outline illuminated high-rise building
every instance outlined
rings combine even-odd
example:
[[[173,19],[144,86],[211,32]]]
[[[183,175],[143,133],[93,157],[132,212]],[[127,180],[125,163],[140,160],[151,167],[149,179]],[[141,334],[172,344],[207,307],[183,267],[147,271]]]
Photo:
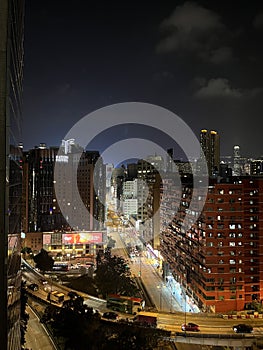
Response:
[[[0,313],[1,317],[0,328],[0,339],[1,349],[21,350],[20,319],[21,261],[20,241],[21,233],[21,214],[22,169],[21,164],[22,157],[21,134],[21,104],[23,69],[23,47],[24,25],[24,0],[0,0],[0,286]]]
[[[212,131],[205,130],[207,129],[202,129],[200,135],[200,143],[203,151],[203,155],[206,159],[208,170],[208,172],[210,176],[218,174],[220,161],[220,142],[219,135],[216,131],[210,130]]]
[[[160,174],[157,170],[155,166],[148,161],[142,159],[138,161],[138,189],[137,193],[138,203],[138,210],[137,219],[142,223],[140,231],[141,236],[145,242],[150,243],[153,248],[156,249],[158,248],[160,243],[159,240],[160,224],[158,211],[160,206],[160,200],[161,178]]]
[[[22,227],[24,232],[35,232],[59,230],[68,226],[67,222],[61,213],[56,201],[54,186],[54,169],[58,147],[46,147],[46,145],[42,143],[37,147],[28,151],[23,152],[23,193],[22,198],[23,202],[22,211]]]
[[[192,196],[192,188],[187,181],[186,177],[182,177],[182,188],[178,188],[168,181],[164,183],[166,197],[162,199],[165,204],[163,216],[161,220],[161,255],[168,264],[171,272],[174,277],[184,288],[189,296],[195,300],[201,310],[221,313],[233,310],[239,311],[252,308],[253,304],[261,305],[263,298],[262,242],[263,204],[263,176],[252,176],[237,177],[233,176],[228,178],[226,182],[217,182],[218,179],[210,178],[208,191],[201,215],[197,216],[195,210],[188,211]],[[182,225],[186,212],[193,224],[186,229]],[[181,195],[181,200],[177,211],[174,216],[174,203]]]
[[[61,212],[72,229],[79,230],[86,230],[88,231],[99,230],[104,226],[105,214],[105,210],[104,206],[106,193],[106,167],[98,151],[85,151],[79,146],[71,144],[72,149],[66,154],[66,148],[62,146],[56,157],[56,163],[53,175],[56,205],[60,207]]]
[[[233,174],[236,176],[240,176],[241,174],[240,156],[240,147],[237,145],[235,145],[234,148],[233,164],[234,168],[233,170],[234,170]]]

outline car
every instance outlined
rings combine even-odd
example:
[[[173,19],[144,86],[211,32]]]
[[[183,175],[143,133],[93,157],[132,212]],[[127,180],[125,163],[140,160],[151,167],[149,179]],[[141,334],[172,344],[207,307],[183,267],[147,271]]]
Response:
[[[40,279],[40,283],[44,285],[48,284],[48,281],[44,279]]]
[[[117,313],[113,312],[109,311],[111,312],[104,312],[102,316],[104,318],[113,320],[117,320],[119,317]]]
[[[200,326],[194,323],[188,322],[190,323],[184,324],[186,323],[182,324],[181,328],[182,330],[183,331],[200,331],[199,327]]]
[[[233,330],[237,333],[249,333],[253,332],[253,327],[251,325],[245,324],[238,324],[233,326]]]
[[[33,284],[28,285],[28,288],[34,291],[35,291],[39,290],[39,286],[35,283],[31,283]]]

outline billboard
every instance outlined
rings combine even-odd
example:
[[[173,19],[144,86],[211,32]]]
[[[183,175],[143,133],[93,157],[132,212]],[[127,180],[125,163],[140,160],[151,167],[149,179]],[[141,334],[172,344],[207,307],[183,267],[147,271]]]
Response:
[[[99,244],[103,242],[103,236],[102,232],[77,232],[73,233],[63,233],[62,236],[62,244]]]
[[[51,244],[51,234],[43,234],[43,245],[47,245]]]

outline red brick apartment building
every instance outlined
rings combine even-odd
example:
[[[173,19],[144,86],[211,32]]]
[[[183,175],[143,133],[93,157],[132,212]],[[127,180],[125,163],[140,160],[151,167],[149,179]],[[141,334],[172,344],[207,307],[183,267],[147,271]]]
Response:
[[[195,299],[202,310],[221,313],[225,312],[238,311],[250,308],[253,301],[262,302],[263,296],[263,177],[232,177],[223,183],[221,183],[214,179],[210,180],[207,195],[202,213],[192,227],[185,230],[181,224],[190,202],[192,193],[191,182],[182,184],[182,188],[173,187],[169,180],[163,182],[163,186],[169,186],[169,198],[163,198],[162,219],[166,216],[166,221],[162,220],[161,233],[161,253],[175,279],[184,286],[188,294]],[[167,213],[171,214],[174,209],[175,200],[180,193],[179,207],[171,221],[167,221]]]

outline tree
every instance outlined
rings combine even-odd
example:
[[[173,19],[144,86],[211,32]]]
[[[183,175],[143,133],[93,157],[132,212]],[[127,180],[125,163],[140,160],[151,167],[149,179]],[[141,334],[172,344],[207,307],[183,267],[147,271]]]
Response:
[[[148,328],[144,327],[140,327],[129,324],[111,323],[105,330],[99,349],[106,350],[106,349],[117,350],[121,349],[130,350],[152,350],[157,348],[158,344],[163,337],[169,337],[172,332],[159,329]]]
[[[47,312],[46,315],[45,322],[49,322],[56,337],[64,337],[65,341],[64,349],[78,350],[91,349],[96,338],[96,332],[100,325],[100,314],[97,312],[94,313],[93,308],[87,306],[84,302],[84,299],[78,295],[64,302],[62,307],[60,308],[54,313]]]
[[[41,322],[47,322],[51,327],[55,336],[64,339],[63,349],[78,350],[116,350],[122,349],[131,350],[153,350],[159,344],[160,340],[171,335],[172,332],[158,329],[136,326],[129,323],[112,322],[101,319],[100,314],[85,304],[82,297],[74,294],[70,298],[70,300],[66,300],[61,308],[51,305],[47,307]]]
[[[131,274],[130,269],[126,261],[121,257],[107,255],[107,256],[97,267],[95,278],[95,282],[102,294],[105,299],[108,294],[112,293],[123,294],[133,296],[137,294],[138,290],[135,284],[131,278]]]
[[[107,247],[108,248],[110,249],[115,247],[115,245],[116,241],[110,236],[109,237]]]
[[[24,247],[21,249],[21,253],[24,254],[32,254],[32,249],[29,247]]]
[[[54,261],[52,257],[50,257],[48,252],[46,250],[42,249],[41,249],[40,253],[34,256],[33,259],[36,265],[36,268],[38,268],[42,271],[44,272],[46,271],[50,271],[52,270],[54,265]]]
[[[23,247],[21,250],[22,255],[23,253],[23,257],[25,260],[27,256],[28,257],[29,254],[31,256],[33,253],[31,248],[29,247]]]

